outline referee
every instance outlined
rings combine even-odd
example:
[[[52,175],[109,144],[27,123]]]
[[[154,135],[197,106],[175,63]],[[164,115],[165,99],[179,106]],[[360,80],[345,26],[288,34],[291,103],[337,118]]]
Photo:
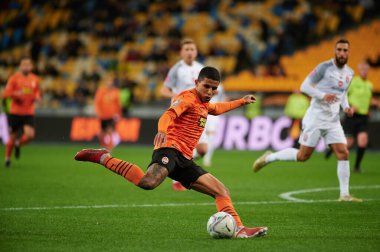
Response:
[[[372,96],[372,89],[373,87],[372,82],[367,79],[367,75],[369,70],[369,65],[366,63],[362,63],[358,65],[358,71],[359,75],[355,76],[350,85],[348,92],[348,100],[351,107],[354,108],[354,114],[351,118],[346,116],[345,119],[344,128],[347,140],[347,145],[349,149],[352,146],[356,138],[357,147],[356,158],[354,169],[354,172],[361,172],[361,162],[363,158],[368,142],[368,131],[369,111],[371,104],[376,104],[380,106]]]

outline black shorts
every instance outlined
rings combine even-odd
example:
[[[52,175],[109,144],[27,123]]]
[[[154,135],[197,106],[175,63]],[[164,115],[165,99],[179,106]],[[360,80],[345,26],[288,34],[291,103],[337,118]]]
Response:
[[[148,167],[154,163],[158,163],[160,166],[164,166],[168,170],[170,178],[180,182],[185,188],[190,188],[191,184],[197,180],[201,176],[207,173],[203,168],[196,164],[193,160],[189,160],[184,157],[179,151],[173,148],[161,148],[153,151],[152,160]]]
[[[35,117],[31,115],[23,116],[12,114],[8,114],[8,124],[11,129],[12,134],[13,133],[17,132],[21,129],[23,129],[24,125],[27,125],[33,127],[35,126],[34,118]]]
[[[114,119],[108,119],[106,120],[101,120],[101,129],[104,130],[105,130],[110,127],[115,128],[115,123]]]
[[[368,115],[366,115],[354,114],[353,117],[348,117],[346,116],[344,123],[344,130],[347,137],[356,137],[360,132],[364,132],[368,133],[368,123],[369,119]]]

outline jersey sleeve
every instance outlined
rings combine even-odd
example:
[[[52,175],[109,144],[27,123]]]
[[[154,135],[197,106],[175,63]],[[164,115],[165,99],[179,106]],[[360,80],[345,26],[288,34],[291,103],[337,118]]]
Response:
[[[163,85],[172,90],[176,87],[177,79],[177,73],[178,67],[174,66],[169,71],[166,77]]]
[[[227,102],[209,103],[208,106],[208,110],[209,114],[214,115],[219,115],[225,113],[229,111],[237,108],[245,104],[245,100],[242,98],[243,99],[235,100]]]
[[[11,76],[8,81],[4,90],[3,95],[4,98],[11,98],[14,94],[15,86],[16,82],[16,78],[15,76]]]
[[[324,62],[320,64],[308,75],[307,79],[308,77],[312,83],[317,84],[323,77],[325,73],[328,66],[328,63]]]
[[[192,103],[192,100],[186,96],[180,95],[175,98],[169,109],[170,110],[174,111],[177,116],[178,117],[189,108]]]

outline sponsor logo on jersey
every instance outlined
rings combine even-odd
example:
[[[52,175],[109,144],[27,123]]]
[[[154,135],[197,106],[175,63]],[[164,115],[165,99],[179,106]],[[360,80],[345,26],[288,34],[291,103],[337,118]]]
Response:
[[[166,157],[163,157],[161,161],[162,161],[163,164],[168,164],[169,162],[169,158],[165,156]]]
[[[203,116],[200,117],[198,122],[200,123],[197,125],[204,128],[206,124],[207,118],[208,117],[201,117]]]
[[[339,81],[338,84],[339,87],[342,87],[343,86],[343,82],[341,81]]]
[[[346,78],[346,83],[349,83],[350,81],[350,79],[348,75]]]

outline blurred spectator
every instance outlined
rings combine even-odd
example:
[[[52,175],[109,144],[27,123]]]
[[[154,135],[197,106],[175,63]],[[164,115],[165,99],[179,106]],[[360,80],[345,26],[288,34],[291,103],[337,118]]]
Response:
[[[366,61],[370,66],[371,67],[376,67],[374,68],[380,67],[380,53],[377,57],[377,59],[373,60],[371,58],[367,58]]]
[[[186,36],[193,36],[199,46],[199,61],[211,55],[223,60],[228,55],[237,59],[232,67],[234,75],[244,70],[250,70],[258,76],[282,76],[286,74],[279,62],[280,56],[293,54],[297,50],[323,39],[332,34],[357,25],[362,21],[379,16],[380,1],[370,0],[333,1],[329,0],[315,1],[281,0],[272,2],[239,0],[229,2],[226,7],[224,1],[196,0],[188,3],[144,0],[136,1],[131,0],[123,1],[108,0],[100,1],[89,0],[81,1],[74,0],[56,1],[34,1],[26,8],[23,0],[1,1],[2,21],[0,25],[0,80],[8,78],[7,73],[17,67],[20,51],[29,53],[38,66],[41,77],[50,76],[59,80],[61,86],[68,78],[72,82],[79,80],[74,97],[69,87],[47,87],[46,91],[63,106],[72,105],[72,98],[79,107],[91,100],[91,96],[104,72],[114,71],[120,74],[124,70],[138,86],[148,85],[138,90],[154,91],[170,65],[177,60],[176,53],[179,49],[179,41]],[[272,6],[264,15],[248,12],[255,5]],[[82,73],[82,69],[89,69],[85,64],[92,59],[102,71],[94,70]],[[368,63],[373,67],[380,67],[380,55],[377,59],[368,59]],[[226,40],[214,42],[215,33],[224,35]],[[235,46],[236,39],[241,41],[241,46]],[[77,61],[81,61],[82,66],[75,68]],[[147,62],[153,66],[147,67]],[[86,99],[80,98],[87,95]]]
[[[75,102],[77,106],[80,110],[82,113],[87,103],[88,100],[91,96],[91,92],[86,84],[86,82],[84,81],[80,81],[78,84],[77,88],[75,89],[74,98]]]

